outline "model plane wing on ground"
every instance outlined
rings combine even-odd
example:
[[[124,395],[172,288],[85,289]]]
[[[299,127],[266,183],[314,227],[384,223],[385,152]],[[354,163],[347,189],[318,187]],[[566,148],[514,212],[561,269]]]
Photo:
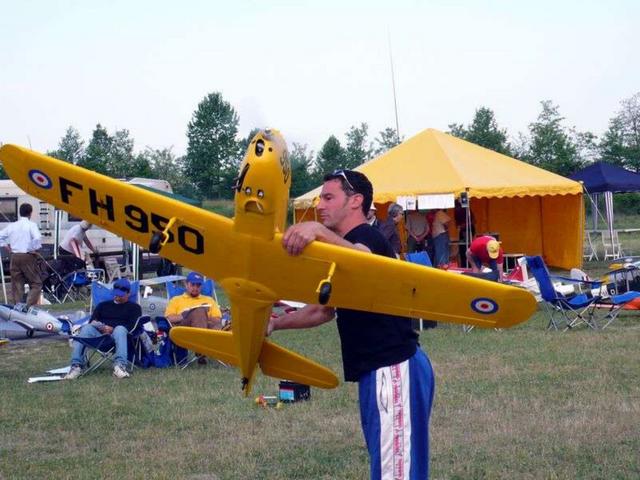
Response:
[[[236,188],[234,221],[174,200],[17,146],[5,145],[0,151],[5,170],[18,186],[28,193],[143,246],[162,251],[162,255],[178,263],[199,271],[216,280],[225,290],[230,300],[233,323],[232,337],[211,335],[209,353],[232,358],[241,370],[247,395],[256,363],[269,375],[279,375],[288,360],[287,369],[310,372],[299,381],[320,387],[335,386],[337,379],[327,382],[327,370],[311,361],[265,341],[265,330],[273,302],[283,298],[306,303],[323,303],[331,306],[497,328],[508,327],[527,320],[537,307],[534,296],[523,290],[314,241],[297,257],[289,256],[281,246],[290,182],[290,167],[284,141],[276,131],[264,131],[254,137],[242,165]],[[200,332],[201,340],[195,341],[196,332],[178,326],[171,331],[178,344],[188,343],[197,351],[206,350],[207,336]]]

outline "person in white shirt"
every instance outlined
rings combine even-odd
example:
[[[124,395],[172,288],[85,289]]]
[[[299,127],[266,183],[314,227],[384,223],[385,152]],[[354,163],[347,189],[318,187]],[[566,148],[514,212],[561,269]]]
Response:
[[[78,224],[70,228],[61,242],[59,246],[59,253],[62,255],[73,255],[82,260],[83,259],[82,248],[83,242],[93,253],[97,253],[97,251],[90,241],[86,233],[92,226],[92,224],[83,220]]]
[[[38,303],[42,287],[42,282],[36,254],[41,247],[41,234],[36,224],[30,220],[33,208],[30,204],[24,203],[19,206],[20,219],[12,223],[0,232],[0,245],[9,247],[11,254],[10,269],[13,303],[21,303],[24,293],[24,285],[29,284],[29,292],[26,303],[28,307]]]
[[[83,243],[94,253],[97,253],[97,249],[91,243],[86,233],[90,229],[92,224],[84,220],[69,229],[58,247],[58,253],[63,261],[64,260],[67,272],[86,268],[82,247]]]

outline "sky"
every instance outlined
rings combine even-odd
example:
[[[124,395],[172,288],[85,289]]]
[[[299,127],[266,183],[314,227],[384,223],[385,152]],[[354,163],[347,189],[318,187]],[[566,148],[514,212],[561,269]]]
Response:
[[[137,150],[172,147],[174,154],[184,155],[187,145],[186,128],[199,102],[209,93],[219,92],[238,112],[240,136],[246,136],[252,128],[270,127],[279,129],[288,141],[300,143],[317,152],[331,134],[342,141],[349,127],[367,122],[371,140],[385,127],[395,127],[394,98],[390,60],[392,56],[400,134],[408,138],[427,128],[447,129],[450,123],[470,124],[478,107],[491,107],[501,128],[506,128],[511,137],[525,132],[541,111],[540,101],[549,99],[558,106],[567,126],[602,135],[623,100],[640,91],[637,30],[640,19],[640,2],[636,0],[535,1],[502,0],[364,1],[214,1],[0,0],[0,142],[27,146],[39,151],[54,150],[69,126],[75,127],[87,143],[98,122],[112,133],[117,129],[128,129]]]

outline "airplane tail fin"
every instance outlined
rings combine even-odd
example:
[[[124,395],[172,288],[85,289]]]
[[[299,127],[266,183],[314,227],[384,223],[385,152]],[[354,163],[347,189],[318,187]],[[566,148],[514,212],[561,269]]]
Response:
[[[338,384],[338,380],[335,374],[329,369],[292,351],[286,349],[268,340],[265,340],[258,360],[262,371],[265,375],[289,380],[321,388],[335,388]],[[188,327],[173,327],[170,332],[170,337],[177,345],[220,360],[231,365],[238,366],[239,360],[231,332]]]
[[[198,328],[190,327],[173,327],[170,331],[170,337],[173,342],[182,347],[210,357],[218,359],[230,365],[238,366],[239,362],[231,332]]]
[[[305,357],[265,339],[259,359],[260,367],[264,375],[290,380],[300,383],[327,389],[336,387],[339,383],[337,378],[333,371]]]

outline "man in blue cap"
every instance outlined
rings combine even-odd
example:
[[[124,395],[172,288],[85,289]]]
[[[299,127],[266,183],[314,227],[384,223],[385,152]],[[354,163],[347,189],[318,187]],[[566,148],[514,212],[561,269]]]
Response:
[[[191,271],[186,278],[186,290],[184,294],[171,298],[165,310],[165,316],[173,326],[183,326],[210,329],[221,329],[221,311],[216,301],[210,296],[200,294],[204,278],[200,273]],[[206,364],[206,357],[199,357],[198,364]]]
[[[79,337],[96,337],[106,334],[110,334],[116,344],[113,375],[119,379],[128,378],[130,375],[126,369],[128,361],[128,340],[127,336],[142,313],[140,305],[129,301],[131,285],[127,279],[122,278],[113,283],[113,299],[102,302],[94,309],[89,323],[80,328]],[[76,379],[81,375],[85,362],[85,346],[79,342],[74,342],[70,371],[64,378],[68,380]]]

